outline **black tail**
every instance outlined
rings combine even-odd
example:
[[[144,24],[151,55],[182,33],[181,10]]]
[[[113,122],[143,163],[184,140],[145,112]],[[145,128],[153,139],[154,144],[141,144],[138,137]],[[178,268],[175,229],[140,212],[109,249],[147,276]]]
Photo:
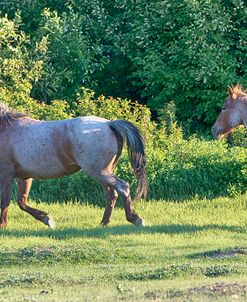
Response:
[[[115,131],[116,131],[117,135],[127,142],[128,153],[131,163],[133,169],[137,177],[138,185],[136,194],[135,199],[137,201],[142,197],[146,198],[147,192],[147,180],[145,168],[146,163],[146,159],[144,147],[144,140],[138,128],[131,123],[127,121],[123,120],[114,120],[109,123],[110,127]]]

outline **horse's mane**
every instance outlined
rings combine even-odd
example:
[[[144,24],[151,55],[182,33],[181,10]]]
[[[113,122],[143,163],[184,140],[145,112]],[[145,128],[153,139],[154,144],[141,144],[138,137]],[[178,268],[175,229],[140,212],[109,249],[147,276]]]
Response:
[[[236,100],[240,97],[242,98],[240,99],[246,102],[247,102],[247,90],[244,90],[242,86],[238,84],[236,86],[232,87],[229,86],[229,90],[228,91],[231,97],[231,99],[235,101]]]
[[[22,118],[27,116],[27,114],[22,113],[13,111],[9,109],[9,107],[5,104],[0,102],[0,130],[2,130],[9,126],[10,125],[15,121],[20,118]]]

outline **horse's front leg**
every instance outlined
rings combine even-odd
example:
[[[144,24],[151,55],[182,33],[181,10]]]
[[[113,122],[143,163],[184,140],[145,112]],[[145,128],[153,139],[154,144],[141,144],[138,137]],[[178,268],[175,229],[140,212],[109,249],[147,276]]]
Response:
[[[7,225],[7,217],[8,209],[11,197],[11,191],[13,180],[13,178],[8,178],[7,176],[3,182],[3,178],[1,181],[0,179],[0,185],[1,201],[1,205],[0,224],[0,228],[8,226]]]
[[[20,179],[18,181],[18,204],[20,208],[24,211],[28,213],[38,220],[42,221],[45,224],[52,228],[55,228],[55,224],[53,220],[47,213],[31,207],[27,205],[27,201],[31,187],[32,183],[32,178],[24,180]]]

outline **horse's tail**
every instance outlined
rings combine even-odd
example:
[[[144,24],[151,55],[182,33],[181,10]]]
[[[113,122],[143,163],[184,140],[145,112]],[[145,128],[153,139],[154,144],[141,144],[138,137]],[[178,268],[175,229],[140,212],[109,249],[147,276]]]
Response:
[[[143,197],[145,198],[147,194],[147,180],[145,168],[146,163],[146,159],[144,147],[144,140],[138,128],[131,123],[127,121],[123,120],[113,120],[115,121],[110,121],[109,125],[115,132],[119,142],[119,137],[121,140],[119,147],[122,148],[122,141],[126,139],[127,145],[128,153],[131,163],[131,165],[137,177],[138,185],[136,194],[135,199],[136,201]]]

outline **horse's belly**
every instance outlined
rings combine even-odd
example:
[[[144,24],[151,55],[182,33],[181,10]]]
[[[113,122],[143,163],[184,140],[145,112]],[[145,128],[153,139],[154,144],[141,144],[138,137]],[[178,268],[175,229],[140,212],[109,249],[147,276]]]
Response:
[[[71,174],[81,169],[76,165],[72,165],[66,169],[65,170],[63,166],[56,165],[52,165],[52,163],[46,163],[48,164],[44,166],[40,164],[38,165],[33,165],[30,167],[27,165],[23,166],[19,166],[16,171],[16,176],[19,178],[25,179],[30,178],[39,179],[56,178]]]
[[[32,178],[37,179],[54,178],[61,177],[65,175],[73,173],[79,170],[81,168],[68,158],[63,161],[55,154],[54,154],[53,150],[47,150],[47,152],[35,153],[30,150],[25,153],[25,156],[20,152],[16,154],[15,163],[16,161],[16,176],[20,178]]]

